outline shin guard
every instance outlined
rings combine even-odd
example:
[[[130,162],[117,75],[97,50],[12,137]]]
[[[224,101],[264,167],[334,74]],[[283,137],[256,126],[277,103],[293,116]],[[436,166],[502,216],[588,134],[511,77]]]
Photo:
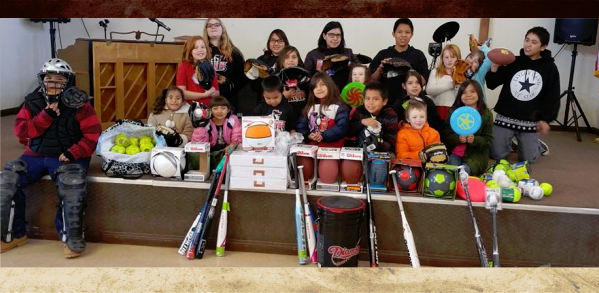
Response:
[[[69,249],[75,252],[82,252],[85,248],[85,244],[83,232],[83,222],[85,206],[86,178],[86,171],[77,164],[66,164],[59,167],[57,171],[58,198],[62,212],[62,228],[59,234],[61,240],[67,245]]]

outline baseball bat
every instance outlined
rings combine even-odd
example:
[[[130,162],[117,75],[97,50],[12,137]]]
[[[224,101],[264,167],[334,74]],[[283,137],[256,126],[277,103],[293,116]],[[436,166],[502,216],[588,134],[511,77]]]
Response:
[[[225,157],[223,157],[215,170],[214,170],[210,188],[208,195],[203,205],[200,213],[201,215],[197,225],[195,228],[191,237],[191,242],[189,246],[185,255],[189,259],[194,259],[201,239],[201,232],[204,228],[204,227],[210,204],[213,200],[218,183],[220,179]]]
[[[410,226],[407,220],[405,213],[398,186],[397,179],[397,171],[392,169],[389,173],[393,180],[395,190],[395,194],[397,199],[400,212],[402,220],[403,232],[404,239],[407,247],[411,263],[413,268],[420,268],[420,264],[418,255]]]
[[[366,195],[368,208],[367,212],[368,214],[369,236],[369,251],[370,267],[378,267],[379,263],[378,256],[378,249],[376,229],[374,218],[374,214],[372,204],[371,191],[370,184],[368,176],[368,153],[366,149],[364,149],[365,159],[364,175],[366,183]]]
[[[228,171],[227,168],[231,149],[229,149],[229,152],[225,153],[224,162],[219,178],[217,187],[215,192],[206,217],[200,233],[198,247],[195,254],[195,258],[202,258],[205,252],[207,239],[209,235],[212,221],[218,202],[218,196],[225,176]]]
[[[297,163],[297,154],[293,152],[292,157],[292,163],[294,167],[296,186],[295,193],[296,197],[295,206],[295,211],[294,215],[296,224],[296,236],[298,248],[298,264],[306,264],[308,260],[306,248],[306,230],[304,218],[304,213],[300,197],[300,184],[304,184],[299,179],[299,175]]]
[[[499,254],[498,249],[497,228],[496,224],[497,222],[496,215],[497,217],[497,207],[493,207],[491,210],[492,218],[493,238],[493,253],[492,258],[494,267],[500,267]]]
[[[230,177],[230,172],[227,172],[226,177],[225,189],[224,193],[221,213],[218,230],[217,238],[216,255],[219,256],[224,256],[226,243],[228,214],[230,210],[230,205],[228,201],[228,196]]]
[[[468,175],[464,170],[463,166],[459,166],[459,178],[461,182],[465,192],[468,210],[471,217],[472,224],[473,224],[476,247],[478,252],[481,267],[488,267],[489,265],[487,256],[483,241],[477,224],[476,219],[473,213],[472,205],[469,193],[468,184]]]
[[[308,248],[309,258],[312,263],[318,263],[316,245],[316,235],[314,229],[312,220],[313,216],[312,210],[310,204],[308,200],[304,182],[303,171],[303,165],[298,166],[298,171],[299,181],[303,197],[304,211],[304,215]]]

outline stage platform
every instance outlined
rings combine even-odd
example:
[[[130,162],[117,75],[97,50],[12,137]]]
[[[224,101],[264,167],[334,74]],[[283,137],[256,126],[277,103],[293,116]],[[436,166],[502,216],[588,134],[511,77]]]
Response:
[[[599,181],[599,145],[592,142],[595,136],[583,132],[583,142],[576,142],[575,133],[553,131],[542,138],[550,145],[550,154],[531,166],[532,177],[543,182],[550,182],[554,187],[554,194],[540,201],[523,198],[519,203],[505,204],[498,214],[499,253],[503,266],[599,266]],[[88,205],[86,217],[86,239],[92,242],[119,243],[178,247],[203,202],[209,184],[171,180],[147,176],[134,180],[108,178],[101,172],[98,157],[94,155],[90,169]],[[413,232],[421,263],[428,266],[477,266],[478,262],[470,220],[464,200],[440,200],[405,194],[404,205]],[[231,211],[229,218],[229,235],[226,248],[232,250],[288,254],[297,254],[293,213],[295,199],[293,189],[282,192],[259,192],[244,190],[235,190],[230,193]],[[409,263],[401,229],[401,222],[394,193],[373,195],[381,262]],[[56,203],[55,187],[50,180],[43,180],[27,189],[27,215],[29,223],[29,236],[33,238],[56,239],[53,223]],[[1,119],[1,164],[18,157],[24,151],[12,132],[15,116],[8,116]],[[475,213],[489,255],[492,249],[490,214],[481,203],[475,203]],[[361,259],[367,259],[367,229],[363,224],[361,246]],[[312,204],[320,197],[340,194],[335,192],[307,191]],[[214,247],[217,230],[213,228],[207,247]],[[363,198],[365,195],[349,195]]]

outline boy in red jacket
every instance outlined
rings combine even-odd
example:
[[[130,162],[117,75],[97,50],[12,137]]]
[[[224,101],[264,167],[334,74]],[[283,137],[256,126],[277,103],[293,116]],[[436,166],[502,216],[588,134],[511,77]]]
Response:
[[[69,64],[61,59],[53,58],[46,62],[38,74],[40,86],[26,97],[23,105],[16,117],[14,131],[20,142],[25,144],[25,151],[19,160],[8,162],[2,174],[1,214],[2,230],[1,252],[26,244],[25,195],[22,190],[48,173],[56,184],[59,201],[55,222],[59,238],[64,244],[64,254],[67,259],[79,256],[85,248],[85,242],[83,238],[83,216],[85,204],[86,175],[90,160],[102,129],[94,110],[88,100],[88,95],[74,87],[74,73]]]

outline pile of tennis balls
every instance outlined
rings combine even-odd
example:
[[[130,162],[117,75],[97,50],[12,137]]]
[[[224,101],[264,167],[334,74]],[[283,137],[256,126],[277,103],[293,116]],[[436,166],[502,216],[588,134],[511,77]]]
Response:
[[[502,159],[494,166],[487,170],[487,173],[483,174],[482,178],[486,183],[488,187],[497,188],[502,188],[502,193],[508,193],[512,195],[503,198],[503,201],[514,202],[519,201],[522,195],[530,197],[531,199],[538,200],[551,195],[553,191],[552,185],[546,182],[539,183],[537,180],[530,178],[526,161],[510,164],[507,160]]]
[[[129,137],[125,134],[117,134],[114,139],[114,145],[110,149],[111,152],[119,153],[124,154],[130,155],[134,155],[140,152],[151,152],[155,145],[155,141],[152,137],[148,136],[142,136],[141,138],[135,137]]]

